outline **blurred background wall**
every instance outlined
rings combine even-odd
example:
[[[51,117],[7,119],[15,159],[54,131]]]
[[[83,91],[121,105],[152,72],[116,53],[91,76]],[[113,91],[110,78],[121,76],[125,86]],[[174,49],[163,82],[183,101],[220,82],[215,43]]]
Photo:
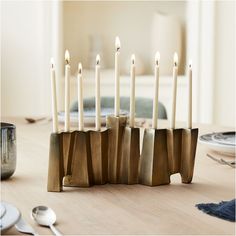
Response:
[[[235,18],[235,1],[205,1],[198,3],[189,1],[128,2],[75,2],[16,1],[1,1],[1,116],[35,116],[50,115],[50,98],[49,63],[51,55],[55,57],[58,67],[58,74],[62,80],[64,49],[70,49],[73,73],[76,73],[76,65],[78,61],[82,61],[85,67],[89,67],[89,43],[88,38],[89,34],[100,35],[104,38],[104,61],[107,67],[112,67],[114,46],[114,36],[119,35],[121,39],[124,63],[127,59],[129,54],[134,52],[141,57],[144,67],[144,74],[151,74],[152,68],[150,63],[151,55],[155,53],[150,50],[150,35],[153,13],[160,12],[178,17],[183,27],[182,44],[182,57],[181,74],[185,74],[184,66],[186,61],[191,57],[198,58],[193,60],[193,64],[198,71],[195,78],[197,91],[195,95],[195,121],[213,123],[228,126],[233,126],[235,121]],[[209,42],[208,31],[202,25],[207,19],[209,8],[212,21],[211,37],[212,43]],[[208,53],[202,45],[212,45],[213,49],[209,50],[211,54],[208,61],[204,55]],[[196,47],[200,47],[201,55],[194,57],[192,50]],[[212,102],[207,103],[207,94]],[[194,14],[198,14],[194,21],[192,18]],[[191,21],[191,30],[188,29]],[[202,63],[206,68],[201,68]]]

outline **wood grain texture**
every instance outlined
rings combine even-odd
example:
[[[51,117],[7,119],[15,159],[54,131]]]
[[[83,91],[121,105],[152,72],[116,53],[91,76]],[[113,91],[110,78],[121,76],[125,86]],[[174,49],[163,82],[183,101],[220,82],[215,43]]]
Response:
[[[107,128],[109,128],[109,136],[108,157],[108,175],[109,183],[119,183],[120,166],[121,162],[122,144],[124,128],[125,128],[127,121],[127,117],[125,116],[116,117],[112,116],[108,116],[106,122]]]
[[[63,158],[62,147],[62,141],[63,143],[62,137],[62,133],[52,133],[50,136],[50,142],[49,157],[48,174],[48,178],[47,191],[52,192],[58,192],[62,191],[62,182],[64,174]]]
[[[198,129],[183,129],[182,134],[182,145],[181,160],[180,173],[181,175],[182,183],[191,183],[193,177],[195,158],[196,150],[198,135]]]
[[[57,214],[57,228],[65,235],[235,235],[235,224],[203,213],[194,206],[198,203],[216,202],[232,199],[235,195],[235,170],[228,166],[219,164],[206,157],[207,150],[206,146],[198,144],[195,161],[193,184],[186,185],[180,183],[180,174],[171,175],[171,184],[152,188],[147,186],[139,185],[115,185],[109,184],[97,186],[90,188],[66,188],[66,191],[59,193],[47,192],[47,182],[49,143],[49,139],[52,123],[48,122],[40,122],[30,125],[25,122],[23,118],[1,118],[5,122],[15,123],[17,130],[17,164],[16,171],[10,179],[1,181],[1,200],[6,201],[16,206],[21,212],[26,222],[30,224],[40,235],[53,235],[49,228],[40,226],[33,222],[29,213],[33,207],[40,205],[46,205],[52,208]],[[229,131],[234,129],[216,126],[195,124],[199,129],[199,135],[211,132]],[[7,235],[22,235],[13,227],[3,234]],[[158,124],[163,128],[168,127],[168,122],[159,120]],[[183,127],[183,123],[177,123],[178,127]]]
[[[106,184],[108,181],[108,141],[109,143],[108,136],[108,129],[101,131],[90,131],[90,135],[91,153],[92,165],[93,179],[93,183],[96,184]]]
[[[139,163],[140,157],[140,147],[139,149],[140,141],[140,132],[139,128],[137,128],[125,127],[123,139],[122,150],[121,159],[120,174],[120,178],[119,182],[125,184],[137,184],[138,182]]]
[[[139,183],[150,186],[154,186],[166,184],[170,184],[170,177],[168,161],[167,148],[167,129],[161,129],[160,130],[154,129],[146,129],[144,133],[143,142],[143,146],[140,160],[140,164]]]

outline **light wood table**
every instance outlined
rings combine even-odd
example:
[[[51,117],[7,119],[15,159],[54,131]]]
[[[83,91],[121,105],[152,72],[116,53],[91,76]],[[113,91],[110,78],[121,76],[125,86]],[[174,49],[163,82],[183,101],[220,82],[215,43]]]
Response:
[[[206,157],[206,150],[199,143],[197,151],[193,183],[188,185],[180,183],[180,176],[176,175],[172,176],[170,185],[151,187],[139,185],[113,185],[109,184],[101,186],[96,186],[89,188],[67,188],[65,192],[57,193],[47,192],[47,178],[49,143],[49,136],[51,128],[51,123],[45,122],[40,122],[36,124],[28,124],[22,119],[7,119],[7,121],[16,124],[17,130],[17,168],[13,177],[6,181],[2,181],[2,189],[1,187],[2,200],[13,204],[21,211],[25,220],[34,227],[39,234],[51,234],[50,229],[37,226],[30,217],[30,213],[32,208],[38,205],[47,205],[54,209],[57,215],[57,227],[64,234],[83,235],[117,235],[121,234],[138,235],[152,234],[157,235],[227,235],[232,235],[235,233],[234,224],[208,215],[203,213],[196,208],[194,204],[208,202],[218,202],[222,200],[231,200],[235,195],[235,190],[234,169],[227,166],[216,163]],[[220,127],[200,126],[200,133],[204,132],[220,130],[227,130]],[[13,228],[5,233],[8,234],[20,234]]]

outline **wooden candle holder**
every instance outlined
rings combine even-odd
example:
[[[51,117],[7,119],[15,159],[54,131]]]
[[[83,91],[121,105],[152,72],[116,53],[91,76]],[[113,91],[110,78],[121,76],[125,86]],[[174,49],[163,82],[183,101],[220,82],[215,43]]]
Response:
[[[145,129],[144,133],[142,153],[141,154],[140,162],[139,183],[150,186],[155,186],[165,184],[170,184],[170,176],[168,163],[167,144],[167,129]]]
[[[57,192],[62,191],[62,185],[67,186],[88,187],[93,184],[93,179],[92,166],[90,142],[90,135],[89,131],[75,131],[73,132],[65,132],[54,134],[56,133],[51,134],[50,139],[49,167],[48,174],[48,185],[47,187],[48,191],[53,191]]]
[[[52,133],[50,136],[50,143],[49,158],[48,177],[48,181],[47,190],[50,191],[54,192],[58,192],[62,191],[62,182],[64,175],[63,157],[62,150],[63,144],[62,133]]]
[[[80,131],[56,133],[51,134],[50,139],[50,150],[47,191],[59,192],[63,190],[63,186],[89,187],[95,184],[117,183],[130,184],[134,184],[138,183],[150,186],[156,186],[170,183],[170,176],[176,173],[180,173],[182,179],[182,183],[191,183],[193,175],[195,157],[198,134],[198,129],[144,129],[143,146],[141,156],[139,151],[140,139],[140,132],[139,128],[133,128],[126,126],[127,117],[117,117],[111,116],[107,118],[107,126],[110,128],[100,131]]]
[[[197,146],[198,133],[198,129],[196,128],[194,129],[183,129],[182,136],[182,142],[181,159],[180,172],[182,180],[182,183],[187,183],[185,184],[191,183],[193,175],[195,159],[196,150]]]
[[[170,175],[181,172],[180,171],[181,154],[182,144],[182,129],[167,129],[167,147],[168,159]]]
[[[108,116],[106,122],[107,127],[109,130],[109,135],[108,156],[108,175],[109,183],[119,183],[120,177],[121,156],[122,152],[122,145],[123,135],[127,120],[127,116],[114,117],[116,116]]]
[[[90,134],[91,154],[92,160],[93,183],[96,184],[106,184],[108,181],[108,129],[106,129],[102,131],[91,131]]]
[[[197,143],[198,133],[198,129],[166,129],[160,130],[148,129],[144,133],[143,146],[140,163],[139,183],[146,185],[153,186],[165,184],[169,184],[171,175],[176,173],[180,173],[182,179],[182,183],[191,183],[193,175],[195,156]]]
[[[123,184],[137,184],[138,182],[138,174],[140,155],[140,147],[139,149],[140,141],[140,129],[138,128],[129,127],[127,126],[124,131],[123,141],[122,148],[121,160],[120,173],[120,177],[119,182]]]
[[[92,161],[91,157],[90,138],[90,131],[74,131],[71,135],[70,143],[68,142],[64,142],[63,145],[67,145],[66,144],[70,146],[69,151],[68,166],[69,172],[68,170],[68,175],[65,176],[63,185],[65,186],[88,187],[92,185],[93,184]],[[64,155],[64,159],[65,161],[65,157]]]

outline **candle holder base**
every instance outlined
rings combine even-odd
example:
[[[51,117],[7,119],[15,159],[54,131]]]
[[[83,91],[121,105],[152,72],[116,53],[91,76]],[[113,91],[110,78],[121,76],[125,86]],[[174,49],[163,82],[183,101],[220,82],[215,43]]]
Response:
[[[72,160],[71,161],[71,175],[69,175],[65,176],[64,181],[64,186],[67,187],[77,186],[78,187],[87,187],[91,186],[93,182],[92,163],[91,155],[90,142],[90,132],[88,131],[75,131],[74,134],[73,152],[71,155]]]
[[[62,151],[62,146],[63,141],[62,137],[62,133],[52,133],[50,136],[50,142],[49,159],[48,178],[47,191],[52,192],[58,192],[62,191],[62,182],[64,174],[63,158]]]
[[[107,116],[107,120],[106,125],[107,123],[107,128],[109,128],[109,135],[108,156],[108,177],[109,183],[119,183],[119,175],[121,162],[122,144],[123,134],[127,121],[127,117],[125,116],[116,117],[114,116]]]
[[[183,129],[167,129],[167,145],[168,159],[170,175],[171,174],[179,173],[180,171],[181,154],[182,144],[182,133]]]
[[[64,165],[64,176],[71,175],[71,168],[72,158],[74,146],[75,132],[63,132],[62,134],[61,132],[62,140],[62,150]]]
[[[197,145],[198,133],[198,129],[196,128],[194,129],[183,129],[182,134],[182,142],[181,161],[180,171],[182,182],[183,183],[187,183],[185,184],[191,183],[193,177],[193,173],[195,160],[196,149]]]
[[[108,129],[106,129],[102,131],[91,131],[90,133],[91,153],[92,162],[93,182],[95,184],[106,184],[108,181]]]
[[[170,184],[170,179],[168,162],[167,147],[167,129],[147,129],[144,131],[143,146],[140,161],[139,183],[150,186],[154,186],[166,184]]]
[[[123,184],[137,184],[138,182],[138,174],[140,155],[140,150],[139,146],[140,142],[140,132],[139,128],[127,127],[125,127],[123,139],[122,149],[121,162],[120,174],[120,178],[119,182]]]
[[[140,141],[140,128],[125,127],[127,119],[127,117],[107,117],[107,126],[111,129],[106,129],[102,131],[80,131],[56,133],[52,133],[50,137],[50,144],[48,178],[47,190],[51,192],[59,192],[63,190],[63,186],[68,187],[89,187],[95,184],[99,185],[109,183],[137,184],[135,183],[151,186],[156,186],[170,183],[170,176],[176,173],[180,173],[182,179],[182,183],[191,183],[193,176],[194,165],[197,143],[198,133],[198,129],[145,129],[144,131],[142,152],[140,157],[139,147]]]

